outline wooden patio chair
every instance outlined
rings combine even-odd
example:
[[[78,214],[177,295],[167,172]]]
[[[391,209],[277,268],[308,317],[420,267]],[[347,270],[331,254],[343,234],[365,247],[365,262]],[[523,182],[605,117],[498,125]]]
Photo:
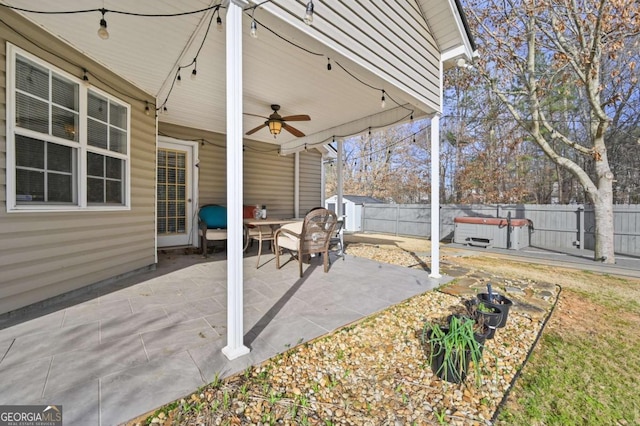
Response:
[[[344,246],[344,231],[345,219],[343,215],[337,222],[337,223],[332,236],[331,236],[329,244],[329,248],[338,247],[336,254],[342,258],[344,262],[345,257]]]
[[[328,272],[329,252],[328,254],[330,240],[334,233],[337,221],[337,217],[335,213],[323,208],[319,208],[311,211],[306,215],[303,222],[296,222],[284,225],[276,231],[274,236],[276,260],[276,267],[280,270],[280,249],[283,248],[296,253],[299,264],[300,277],[303,277],[302,263],[304,258],[313,254],[322,254],[324,258],[324,273]]]

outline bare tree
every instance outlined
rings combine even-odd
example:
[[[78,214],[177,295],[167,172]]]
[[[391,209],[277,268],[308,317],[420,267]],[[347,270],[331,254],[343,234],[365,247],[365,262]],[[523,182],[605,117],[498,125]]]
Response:
[[[416,203],[425,202],[430,190],[429,159],[428,142],[425,135],[429,132],[419,131],[427,125],[423,120],[416,120],[415,123],[405,124],[380,131],[374,131],[350,138],[344,142],[343,193],[371,196],[388,202],[403,203]],[[334,195],[337,185],[337,169],[331,161],[325,167],[326,185],[326,196]]]
[[[640,3],[633,1],[615,0],[468,0],[466,10],[481,50],[481,55],[476,64],[477,70],[518,123],[553,162],[573,175],[581,184],[594,207],[596,224],[595,235],[595,259],[615,264],[613,237],[613,175],[609,162],[606,138],[608,129],[614,117],[628,106],[621,101],[629,91],[638,90],[637,81],[627,80],[619,90],[608,90],[620,75],[635,69],[634,55],[629,53],[629,44],[636,45],[640,31]],[[550,97],[556,87],[565,87],[584,112],[585,127],[569,131],[553,121],[548,113]],[[580,161],[579,157],[591,159],[593,166],[591,173]],[[605,69],[604,60],[615,60],[617,67]]]

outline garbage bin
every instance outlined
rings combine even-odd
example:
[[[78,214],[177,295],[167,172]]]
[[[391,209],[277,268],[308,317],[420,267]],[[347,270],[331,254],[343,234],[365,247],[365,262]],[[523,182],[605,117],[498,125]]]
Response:
[[[500,248],[517,250],[529,246],[529,229],[530,221],[526,219],[492,218],[472,217],[456,217],[454,220],[454,242],[471,246]]]

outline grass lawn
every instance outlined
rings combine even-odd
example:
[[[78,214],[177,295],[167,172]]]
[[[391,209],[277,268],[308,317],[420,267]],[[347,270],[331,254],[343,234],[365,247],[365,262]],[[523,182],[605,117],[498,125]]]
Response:
[[[563,288],[558,305],[532,357],[524,369],[498,419],[498,424],[511,425],[640,425],[640,394],[636,385],[640,367],[640,280],[514,262],[484,258],[464,259],[467,266],[471,263],[484,270],[501,274],[539,279],[558,284]]]

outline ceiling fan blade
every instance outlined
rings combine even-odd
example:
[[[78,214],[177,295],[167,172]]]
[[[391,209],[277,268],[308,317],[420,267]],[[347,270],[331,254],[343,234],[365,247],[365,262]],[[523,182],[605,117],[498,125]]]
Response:
[[[268,119],[268,117],[260,115],[244,112],[243,111],[243,115],[254,116],[252,117],[257,117],[265,119]]]
[[[287,116],[280,118],[284,121],[307,121],[311,120],[310,116],[305,114],[299,114],[301,115],[295,115]]]
[[[250,135],[258,131],[267,125],[265,124],[261,124],[261,125],[247,132],[246,135]]]
[[[283,128],[293,135],[297,137],[304,137],[305,135],[304,133],[292,126],[285,123],[283,123]]]

